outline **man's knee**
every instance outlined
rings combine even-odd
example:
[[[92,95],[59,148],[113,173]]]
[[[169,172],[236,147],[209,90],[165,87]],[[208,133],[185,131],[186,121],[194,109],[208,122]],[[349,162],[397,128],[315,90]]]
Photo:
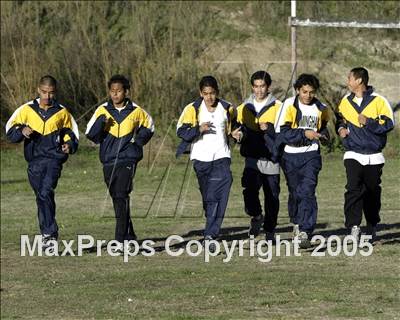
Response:
[[[40,199],[45,200],[49,198],[49,197],[52,198],[54,197],[54,189],[50,186],[45,186],[41,188],[40,188],[37,193],[37,197]]]

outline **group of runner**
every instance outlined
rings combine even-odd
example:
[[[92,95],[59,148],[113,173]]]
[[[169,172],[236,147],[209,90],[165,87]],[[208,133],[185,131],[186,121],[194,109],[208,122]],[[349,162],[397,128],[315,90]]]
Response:
[[[204,241],[218,239],[227,206],[232,183],[230,138],[240,145],[240,153],[245,158],[242,179],[244,210],[250,218],[249,236],[258,236],[263,228],[267,240],[274,241],[280,204],[280,168],[284,174],[289,193],[288,202],[288,212],[293,228],[293,237],[298,238],[301,248],[311,247],[310,238],[316,226],[318,209],[316,195],[318,175],[322,167],[320,143],[328,142],[331,138],[327,127],[328,121],[333,120],[336,124],[335,130],[342,140],[345,149],[344,158],[347,180],[344,202],[345,226],[356,239],[360,238],[363,212],[366,220],[366,231],[374,241],[380,217],[382,169],[385,161],[382,151],[386,144],[387,134],[394,126],[393,113],[388,101],[369,85],[368,70],[358,66],[349,72],[347,84],[349,92],[335,108],[335,114],[316,97],[320,84],[318,78],[311,74],[301,74],[294,83],[295,95],[280,102],[270,91],[272,80],[270,74],[263,70],[255,72],[250,79],[252,93],[238,108],[220,98],[218,82],[213,76],[204,76],[199,82],[199,97],[184,108],[177,125],[177,135],[181,140],[176,155],[189,153],[197,177],[206,219],[204,231]],[[56,100],[57,80],[47,74],[39,80],[37,98],[22,105],[16,110],[6,124],[6,134],[10,141],[16,143],[24,141],[24,154],[28,164],[28,177],[36,196],[39,223],[43,247],[58,239],[54,193],[64,163],[70,154],[77,151],[79,137],[78,128],[71,114]],[[130,81],[123,75],[113,75],[108,82],[109,99],[97,108],[87,125],[85,134],[93,142],[100,145],[100,160],[103,166],[104,179],[112,199],[116,218],[115,239],[120,244],[116,250],[123,251],[124,240],[136,240],[130,210],[130,195],[138,162],[143,158],[143,147],[154,135],[154,120],[144,109],[129,99]],[[259,194],[261,187],[264,194],[264,205],[260,201]]]

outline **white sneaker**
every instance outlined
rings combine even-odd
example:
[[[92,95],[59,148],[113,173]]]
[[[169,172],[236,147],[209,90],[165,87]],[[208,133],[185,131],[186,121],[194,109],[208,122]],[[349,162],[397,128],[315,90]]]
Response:
[[[358,244],[360,240],[361,230],[359,226],[355,225],[354,225],[351,230],[350,236],[354,238],[357,244]]]
[[[299,225],[298,224],[294,224],[293,227],[293,238],[298,237],[300,233]]]
[[[298,238],[300,240],[299,247],[302,249],[307,249],[311,247],[311,243],[308,238],[308,236],[306,232],[303,231],[299,233]]]
[[[46,235],[42,235],[42,250],[44,250],[48,249],[47,252],[52,253],[55,251],[55,243],[57,240],[56,238],[45,234]]]

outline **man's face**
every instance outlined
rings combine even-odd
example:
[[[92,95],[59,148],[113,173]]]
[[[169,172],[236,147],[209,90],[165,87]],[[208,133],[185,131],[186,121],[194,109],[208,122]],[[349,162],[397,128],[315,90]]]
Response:
[[[123,87],[123,84],[121,83],[112,83],[109,90],[109,94],[112,101],[114,105],[118,105],[122,103],[126,97],[126,91]]]
[[[296,90],[299,96],[299,99],[302,104],[309,105],[314,98],[316,94],[315,90],[312,86],[308,85],[303,85],[301,88]]]
[[[43,105],[47,105],[47,106],[51,105],[54,99],[55,99],[56,91],[56,87],[50,85],[44,84],[40,84],[38,88],[38,92],[40,100],[40,104]]]
[[[252,89],[256,99],[256,101],[261,101],[265,99],[268,94],[268,90],[269,88],[264,80],[260,79],[256,79],[258,80],[254,80],[254,82],[252,86]]]
[[[210,87],[205,87],[200,91],[200,95],[204,100],[204,101],[207,107],[213,107],[216,101],[217,97],[217,92],[214,88]]]
[[[351,72],[350,72],[347,79],[347,83],[348,89],[352,92],[354,92],[358,89],[361,84],[362,79],[361,78],[357,79],[355,78],[353,73]]]

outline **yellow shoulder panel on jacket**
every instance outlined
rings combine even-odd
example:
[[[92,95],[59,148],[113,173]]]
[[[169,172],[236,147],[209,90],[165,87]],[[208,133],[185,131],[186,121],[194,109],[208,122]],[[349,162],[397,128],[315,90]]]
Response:
[[[386,99],[381,96],[377,95],[374,99],[362,112],[366,117],[374,119],[380,118],[380,116],[385,116],[393,120],[393,113],[389,103],[388,103]],[[382,120],[380,120],[380,123],[382,124],[385,122]]]
[[[276,103],[270,107],[266,112],[264,112],[258,120],[259,123],[270,123],[274,125],[277,112],[280,106],[280,105]]]
[[[198,122],[196,114],[196,111],[193,105],[194,104],[188,104],[184,109],[178,121],[178,125],[177,123],[178,128],[183,124],[189,124],[193,126],[195,126],[199,123]]]
[[[237,112],[236,119],[238,123],[243,124],[243,115],[244,103],[240,104],[236,109],[236,114]]]
[[[51,134],[63,128],[67,128],[72,129],[72,124],[69,112],[67,111],[68,110],[64,108],[59,111],[51,116],[44,124],[43,133],[41,134],[46,135]]]
[[[153,122],[150,116],[143,109],[138,106],[137,106],[134,111],[133,111],[120,123],[119,137],[122,137],[133,132],[136,128],[140,127],[144,127],[149,129],[153,131],[154,130],[153,126]]]
[[[331,117],[330,112],[327,106],[322,112],[321,115],[321,122],[327,122],[329,121]]]
[[[293,105],[289,105],[286,110],[283,119],[284,119],[283,123],[285,124],[290,123],[292,128],[296,128],[297,127],[296,120],[295,122],[296,118],[297,111],[296,109]]]
[[[97,119],[99,116],[104,115],[108,121],[111,117],[111,120],[107,122],[107,126],[103,129],[110,134],[116,137],[118,137],[119,130],[118,129],[118,125],[114,118],[112,116],[107,110],[105,107],[106,104],[105,104],[98,107],[95,112],[95,118]]]
[[[44,123],[42,119],[35,110],[30,107],[29,105],[25,105],[22,109],[20,113],[20,118],[18,119],[23,121],[22,123],[29,126],[31,129],[42,134],[43,134],[44,129],[43,127]]]
[[[347,121],[360,128],[360,124],[358,120],[358,113],[350,103],[347,98],[347,96],[345,96],[341,101],[338,108],[338,111],[346,121]]]

